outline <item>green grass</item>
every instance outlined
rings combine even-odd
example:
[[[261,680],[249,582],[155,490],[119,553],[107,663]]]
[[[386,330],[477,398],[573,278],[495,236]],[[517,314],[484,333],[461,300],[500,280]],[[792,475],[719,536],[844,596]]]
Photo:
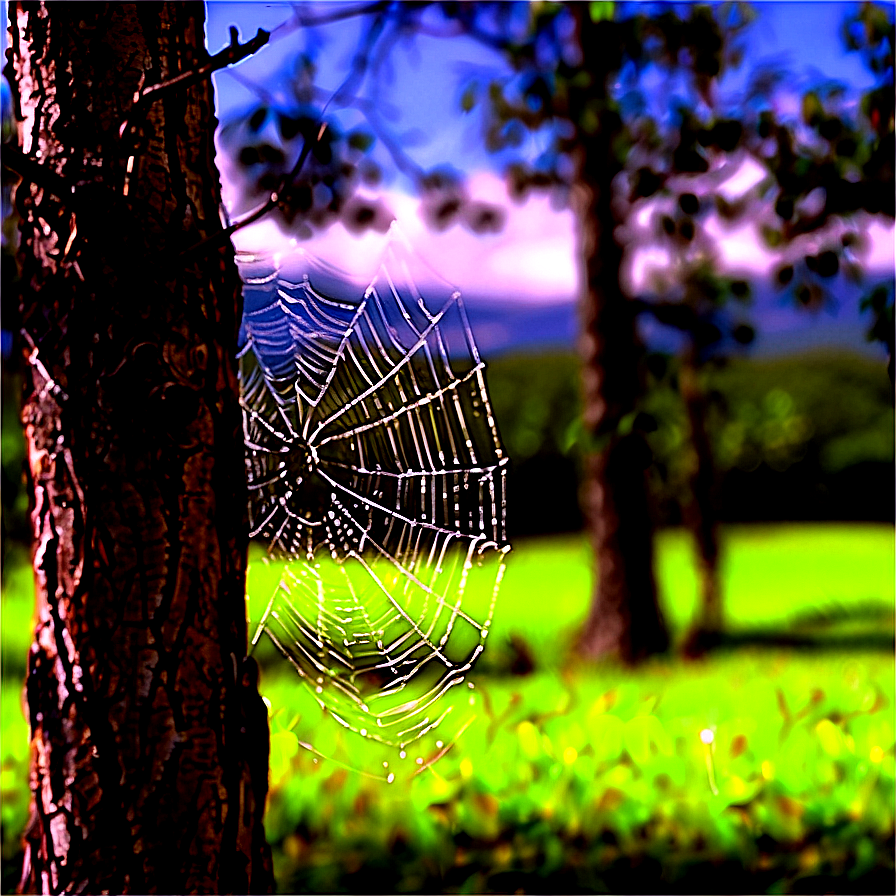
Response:
[[[730,527],[724,531],[722,567],[726,625],[731,632],[759,629],[782,630],[808,617],[845,611],[874,615],[875,609],[892,616],[894,597],[894,528],[885,525],[833,523]],[[482,662],[488,668],[495,667],[488,651],[498,652],[513,633],[531,647],[539,667],[558,668],[566,663],[570,644],[587,614],[590,595],[591,555],[587,537],[576,535],[522,541],[511,554],[501,590],[490,641]],[[680,638],[696,610],[697,581],[691,537],[685,530],[665,530],[658,535],[656,555],[658,584],[661,592],[663,609],[672,631]],[[279,579],[279,567],[255,548],[250,557],[249,584],[249,613],[254,627]]]
[[[456,890],[461,892],[696,891],[695,874],[717,893],[738,885],[712,873],[737,867],[747,891],[790,890],[799,880],[824,879],[818,890],[845,889],[875,890],[872,873],[891,859],[893,826],[892,661],[875,657],[728,656],[693,667],[658,662],[635,674],[616,672],[561,677],[553,673],[479,683],[483,704],[479,720],[444,758],[409,784],[391,788],[302,751],[275,711],[273,722],[275,749],[268,831],[275,848],[279,884],[284,891]],[[324,739],[329,752],[365,750],[396,765],[396,756],[334,730]],[[269,692],[274,705],[288,697],[280,680]],[[712,730],[714,744],[708,749],[699,734]]]
[[[266,823],[283,892],[432,891],[461,892],[699,892],[892,892],[894,812],[894,652],[848,647],[864,635],[893,636],[894,558],[892,527],[856,525],[738,527],[727,531],[724,571],[726,624],[731,632],[809,632],[818,649],[797,652],[750,642],[695,663],[660,658],[633,672],[606,666],[585,668],[570,661],[569,646],[587,611],[590,556],[582,536],[523,541],[512,554],[487,648],[473,690],[475,721],[442,759],[413,776],[414,759],[346,732],[321,714],[284,663],[263,647],[263,690],[271,705],[271,793]],[[15,883],[17,833],[24,821],[27,756],[18,682],[28,641],[30,575],[10,568],[3,597],[2,765],[4,889]],[[687,535],[674,530],[660,535],[656,560],[666,616],[678,638],[694,612],[697,585]],[[250,566],[250,616],[259,618],[280,573],[253,551]],[[536,660],[532,675],[508,674],[520,645]],[[400,775],[393,785],[346,768],[340,762],[382,775],[384,761]],[[700,739],[704,730],[713,732],[711,747]],[[324,758],[299,746],[310,741]]]

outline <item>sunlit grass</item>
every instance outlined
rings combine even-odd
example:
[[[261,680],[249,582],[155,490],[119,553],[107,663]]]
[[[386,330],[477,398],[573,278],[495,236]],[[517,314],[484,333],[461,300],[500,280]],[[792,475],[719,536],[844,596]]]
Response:
[[[835,877],[866,892],[875,888],[866,877],[891,858],[894,788],[893,657],[879,654],[792,655],[778,651],[740,651],[690,665],[658,660],[635,672],[606,668],[593,673],[540,672],[524,678],[505,677],[478,681],[477,722],[438,764],[398,786],[388,786],[301,749],[286,711],[295,685],[281,676],[268,682],[273,707],[272,791],[267,823],[283,891],[352,891],[361,887],[349,868],[370,869],[396,855],[397,868],[381,871],[375,886],[398,890],[489,892],[510,889],[502,874],[514,872],[515,889],[571,892],[578,889],[694,892],[690,866],[735,863],[738,873],[755,876],[738,882],[717,877],[704,884],[716,892],[765,890],[786,891],[799,879],[824,878],[812,891],[828,891]],[[414,761],[330,726],[315,742],[323,751],[368,767]],[[655,878],[618,877],[637,857],[657,863]]]
[[[359,739],[324,719],[270,652],[264,687],[273,708],[272,791],[268,821],[282,889],[351,890],[363,885],[343,863],[377,879],[386,890],[447,889],[470,892],[539,887],[620,889],[618,865],[651,855],[661,866],[656,878],[639,878],[637,888],[692,888],[689,868],[733,863],[756,884],[784,890],[809,877],[867,882],[887,852],[893,828],[893,653],[840,649],[801,653],[753,645],[688,665],[671,658],[658,659],[635,671],[570,664],[570,645],[588,609],[591,559],[586,537],[574,536],[522,542],[510,560],[490,641],[476,678],[476,722],[435,766],[393,788],[339,765],[376,772],[414,762],[415,752],[400,761],[396,750]],[[796,526],[737,527],[726,532],[723,570],[728,630],[786,633],[813,619],[832,619],[819,638],[837,631],[893,632],[893,529],[886,526]],[[667,618],[680,638],[695,611],[698,588],[688,533],[672,530],[658,537],[658,577]],[[253,557],[250,585],[253,617],[259,615],[278,579],[277,566]],[[531,654],[536,672],[523,678],[507,674],[519,645]],[[306,752],[298,742],[312,742],[319,755]],[[401,871],[386,870],[398,852]],[[724,892],[725,876],[713,884]]]
[[[894,534],[892,526],[873,524],[795,524],[771,526],[737,526],[724,529],[722,569],[726,626],[731,630],[781,628],[808,615],[850,608],[892,610],[894,599]],[[587,613],[590,598],[592,555],[586,535],[570,535],[520,541],[509,558],[493,626],[490,647],[515,633],[536,651],[539,665],[553,668],[566,661],[569,645]],[[656,549],[657,575],[663,611],[674,634],[681,637],[697,608],[697,580],[692,539],[684,529],[659,532]],[[249,609],[253,630],[280,578],[279,564],[266,561],[260,548],[254,548],[250,556]]]
[[[586,537],[575,536],[522,541],[511,557],[484,660],[477,670],[473,724],[437,764],[385,785],[383,762],[393,769],[417,759],[347,732],[321,713],[283,660],[262,646],[263,690],[271,705],[271,794],[266,822],[282,891],[438,891],[593,890],[692,891],[710,873],[710,888],[723,893],[739,879],[752,891],[875,889],[878,871],[891,876],[894,803],[894,663],[892,650],[849,649],[852,634],[893,635],[893,527],[869,525],[735,527],[726,531],[724,571],[726,624],[731,631],[789,632],[809,627],[823,649],[799,652],[747,644],[692,664],[662,657],[633,672],[609,666],[586,667],[570,662],[570,644],[588,609],[591,561]],[[30,631],[31,578],[25,558],[7,571],[3,599],[2,765],[4,889],[14,886],[18,860],[16,839],[27,810],[27,731],[21,709],[21,679]],[[678,638],[694,614],[697,592],[691,544],[684,531],[660,533],[656,565],[666,617]],[[249,580],[250,616],[258,620],[279,578],[279,567],[252,550]],[[510,673],[520,648],[531,654],[535,671],[522,677]],[[332,757],[379,774],[378,780],[344,768]],[[840,633],[840,643],[824,648],[824,638]],[[299,741],[311,742],[323,757],[305,750]]]

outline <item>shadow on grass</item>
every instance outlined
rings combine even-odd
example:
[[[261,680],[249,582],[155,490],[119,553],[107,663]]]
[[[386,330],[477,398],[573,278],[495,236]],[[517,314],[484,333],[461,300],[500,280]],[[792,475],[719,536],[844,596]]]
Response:
[[[700,655],[710,651],[729,651],[748,648],[784,649],[807,652],[879,651],[893,653],[896,648],[896,632],[893,608],[873,601],[848,606],[837,604],[811,609],[794,616],[786,624],[779,627],[759,626],[719,632],[704,630],[692,631],[685,640],[683,648],[685,655]]]
[[[877,650],[892,653],[896,644],[894,632],[891,627],[888,631],[877,632],[814,634],[808,633],[786,632],[764,629],[749,629],[721,635],[716,648],[722,650],[750,647],[784,648],[812,652],[862,650]]]
[[[879,631],[835,632],[799,632],[760,627],[729,632],[717,632],[697,631],[688,636],[683,647],[683,654],[693,657],[703,655],[709,652],[726,652],[748,648],[783,649],[811,653],[858,651],[876,651],[893,654],[896,649],[896,634],[891,623]]]

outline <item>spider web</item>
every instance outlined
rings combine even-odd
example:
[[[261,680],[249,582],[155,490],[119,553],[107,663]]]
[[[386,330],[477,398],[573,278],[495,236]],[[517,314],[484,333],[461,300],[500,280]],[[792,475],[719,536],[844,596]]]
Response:
[[[419,290],[424,267],[394,231],[376,276],[367,290],[347,288],[345,279],[301,250],[282,255],[236,254],[244,284],[244,311],[240,345],[241,401],[249,485],[251,534],[266,541],[271,553],[288,561],[252,642],[266,634],[297,671],[317,702],[341,724],[366,737],[403,748],[438,727],[457,706],[449,699],[484,648],[509,545],[505,535],[505,482],[507,465],[487,393],[484,371],[458,290],[446,285]]]

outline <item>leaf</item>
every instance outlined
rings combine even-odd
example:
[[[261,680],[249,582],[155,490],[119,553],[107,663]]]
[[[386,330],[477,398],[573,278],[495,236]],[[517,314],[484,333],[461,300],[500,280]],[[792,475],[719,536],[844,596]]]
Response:
[[[252,133],[256,133],[261,129],[265,122],[267,117],[268,111],[267,107],[261,106],[253,112],[248,121],[248,128]]]
[[[777,229],[764,224],[761,228],[761,234],[766,244],[769,248],[776,248],[781,245],[783,238],[782,233]]]
[[[541,739],[537,728],[530,721],[523,721],[517,727],[517,733],[519,737],[520,746],[525,756],[531,760],[538,758],[542,754]]]
[[[477,100],[478,84],[472,83],[465,88],[461,96],[460,103],[461,108],[464,113],[469,113],[475,106]]]
[[[362,130],[357,130],[350,132],[347,136],[347,140],[350,147],[363,152],[367,152],[373,145],[375,139],[372,133]]]
[[[817,273],[821,276],[827,278],[835,276],[839,269],[839,260],[837,255],[834,251],[827,250],[818,255],[816,263],[817,267]]]
[[[783,814],[792,818],[801,818],[805,811],[805,807],[802,802],[785,795],[780,795],[777,800],[778,807]]]
[[[301,129],[303,121],[301,118],[291,116],[284,114],[279,114],[278,119],[281,135],[285,141],[293,140],[299,133]]]
[[[779,284],[783,286],[791,282],[794,275],[794,268],[790,265],[785,265],[776,271],[776,278]]]
[[[293,757],[298,753],[299,746],[296,735],[288,731],[282,731],[271,735],[270,741],[270,772],[271,782],[274,787],[288,774]]]
[[[625,724],[623,737],[627,751],[633,760],[640,765],[647,763],[655,752],[667,756],[672,756],[674,751],[672,741],[659,719],[653,715],[644,715],[635,717]]]
[[[781,688],[776,688],[776,696],[778,707],[786,723],[789,722],[791,718],[791,714],[783,691]]]
[[[823,719],[814,727],[819,738],[822,747],[825,752],[833,758],[838,758],[847,750],[842,730],[829,719]]]
[[[623,730],[624,726],[622,720],[613,714],[603,713],[593,718],[589,718],[587,728],[592,740],[592,747],[595,757],[599,761],[615,761],[623,750]]]
[[[679,196],[678,202],[679,206],[684,213],[688,215],[696,215],[700,208],[700,202],[697,196],[692,193],[688,192]]]
[[[474,233],[480,234],[491,233],[499,233],[503,229],[506,219],[506,213],[501,206],[478,202],[467,203],[463,211],[463,218],[465,226]]]
[[[810,91],[803,96],[801,113],[803,120],[806,124],[812,125],[822,117],[824,111],[820,100],[816,92]]]
[[[589,14],[592,22],[604,21],[613,19],[615,10],[615,3],[610,0],[593,0],[589,4]]]
[[[613,787],[609,787],[603,793],[598,802],[598,810],[606,812],[616,812],[625,800],[625,795],[623,791]]]

